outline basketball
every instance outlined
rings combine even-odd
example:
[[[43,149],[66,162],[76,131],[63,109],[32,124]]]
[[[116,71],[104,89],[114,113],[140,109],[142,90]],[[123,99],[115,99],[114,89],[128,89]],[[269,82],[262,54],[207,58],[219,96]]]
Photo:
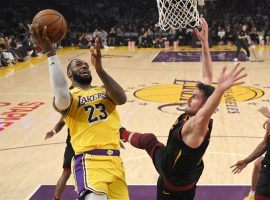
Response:
[[[58,12],[54,10],[50,9],[46,9],[37,13],[33,19],[32,24],[38,24],[42,31],[44,27],[47,26],[47,35],[51,42],[55,43],[59,42],[65,37],[67,30],[67,24],[65,18]]]

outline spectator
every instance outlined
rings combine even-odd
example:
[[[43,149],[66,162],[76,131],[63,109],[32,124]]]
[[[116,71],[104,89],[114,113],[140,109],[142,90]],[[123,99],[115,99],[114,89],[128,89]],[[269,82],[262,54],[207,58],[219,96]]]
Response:
[[[116,42],[116,33],[114,27],[112,27],[108,35],[108,46],[115,46]]]
[[[259,38],[258,34],[257,29],[256,27],[252,27],[251,34],[250,32],[250,37],[252,44],[258,45],[259,43]]]
[[[226,31],[225,35],[227,44],[230,45],[234,44],[235,40],[235,36],[233,32],[233,31],[230,26],[228,26],[226,27]]]
[[[87,49],[90,48],[91,42],[90,42],[93,38],[93,36],[88,34],[89,35],[82,33],[79,39],[79,43],[78,46],[83,49]]]
[[[164,40],[161,36],[160,34],[158,35],[157,35],[155,39],[154,48],[165,48]]]
[[[226,36],[226,32],[225,32],[224,28],[219,27],[218,34],[217,32],[218,39],[218,43],[219,45],[223,45],[226,44],[226,39],[225,41]]]

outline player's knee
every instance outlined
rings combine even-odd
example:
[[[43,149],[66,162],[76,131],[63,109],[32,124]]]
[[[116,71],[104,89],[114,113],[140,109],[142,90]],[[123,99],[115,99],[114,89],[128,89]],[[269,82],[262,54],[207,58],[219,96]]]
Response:
[[[257,159],[254,163],[254,170],[260,170],[261,168],[261,159]]]
[[[71,169],[69,168],[63,168],[63,174],[66,176],[70,176],[71,174]]]
[[[142,135],[140,139],[140,143],[144,149],[147,149],[148,148],[157,142],[157,138],[154,134],[150,133],[146,133]]]
[[[154,134],[148,133],[146,134],[145,134],[140,138],[141,140],[141,145],[143,146],[143,150],[144,148],[150,156],[152,158],[153,158],[154,152],[157,147],[160,147],[165,146],[160,142],[158,141],[156,136]]]

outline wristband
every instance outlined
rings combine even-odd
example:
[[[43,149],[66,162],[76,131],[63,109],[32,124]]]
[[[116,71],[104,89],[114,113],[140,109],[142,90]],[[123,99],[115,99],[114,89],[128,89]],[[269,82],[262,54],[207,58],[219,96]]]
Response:
[[[52,129],[51,131],[55,134],[57,133],[56,130]]]

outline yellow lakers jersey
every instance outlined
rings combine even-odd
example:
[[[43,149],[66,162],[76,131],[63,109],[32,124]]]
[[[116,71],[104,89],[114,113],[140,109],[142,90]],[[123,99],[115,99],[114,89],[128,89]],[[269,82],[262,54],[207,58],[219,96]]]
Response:
[[[80,88],[73,88],[70,92],[72,96],[72,102],[66,115],[64,119],[66,124],[70,130],[71,142],[76,155],[94,149],[120,149],[120,134],[119,136],[120,121],[119,116],[116,110],[116,106],[108,97],[105,87],[94,87],[88,90],[84,90]]]

